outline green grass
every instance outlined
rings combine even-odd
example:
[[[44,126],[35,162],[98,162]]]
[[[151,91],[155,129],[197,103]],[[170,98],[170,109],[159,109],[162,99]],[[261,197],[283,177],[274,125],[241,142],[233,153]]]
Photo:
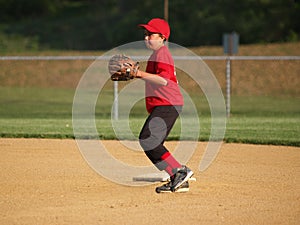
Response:
[[[4,87],[0,87],[0,137],[18,138],[22,137],[29,138],[74,138],[72,123],[72,106],[75,90],[71,89],[55,89]],[[269,97],[265,96],[239,97],[232,96],[231,116],[228,120],[224,142],[230,142],[300,146],[300,98],[296,97]],[[111,123],[110,114],[112,99],[112,91],[106,91],[100,94],[101,102],[96,105],[96,124],[98,135],[101,139],[115,139],[116,137]],[[200,123],[200,132],[199,141],[205,141],[209,140],[211,126],[210,121],[209,109],[203,96],[194,95],[193,97],[199,113]],[[145,109],[143,102],[139,102],[132,110],[130,117],[130,127],[136,139],[146,117]],[[180,137],[181,123],[177,122],[169,137],[169,140],[178,140]],[[187,133],[183,138],[188,139],[191,134]],[[120,134],[126,137],[126,131]],[[193,120],[187,122],[193,123]]]
[[[248,118],[242,117],[237,117],[233,118],[230,118],[228,122],[224,141],[230,143],[241,143],[266,144],[296,146],[300,146],[300,121],[299,117],[290,118],[270,117],[252,117]],[[25,119],[5,118],[7,119],[0,119],[1,129],[0,137],[33,138],[74,138],[72,124],[72,120],[59,118],[55,119],[46,118],[42,119],[27,118]],[[111,120],[106,118],[107,119],[97,119],[96,122],[99,138],[104,139],[116,139],[116,136],[112,127]],[[209,141],[210,129],[209,117],[204,117],[200,119],[201,130],[199,138],[200,141]],[[132,132],[136,139],[145,119],[139,119],[131,119],[130,121]],[[178,140],[180,133],[180,123],[176,123],[174,129],[169,136],[169,140]],[[190,135],[189,133],[180,138],[189,139]],[[129,134],[122,132],[119,134],[125,137]],[[81,137],[88,138],[93,138],[86,134]]]
[[[253,144],[266,144],[283,145],[300,146],[300,119],[299,115],[297,116],[285,116],[283,117],[277,116],[261,117],[263,116],[247,117],[243,117],[239,116],[230,118],[227,127],[225,138],[226,142],[252,143]]]

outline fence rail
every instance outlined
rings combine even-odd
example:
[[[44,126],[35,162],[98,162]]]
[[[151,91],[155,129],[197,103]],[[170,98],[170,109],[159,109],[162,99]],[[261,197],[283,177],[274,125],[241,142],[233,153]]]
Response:
[[[225,56],[174,56],[172,57],[176,60],[200,60],[198,59],[207,60],[300,60],[300,56],[229,56],[223,55]],[[0,56],[0,60],[4,61],[7,60],[17,60],[15,61],[22,60],[75,60],[106,60],[110,58],[112,56]],[[134,56],[131,58],[140,60],[142,59],[147,60],[149,56]]]

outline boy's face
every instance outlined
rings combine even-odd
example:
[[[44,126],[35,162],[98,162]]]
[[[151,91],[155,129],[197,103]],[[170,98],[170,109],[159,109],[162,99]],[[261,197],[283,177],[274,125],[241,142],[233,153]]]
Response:
[[[164,38],[161,34],[157,33],[153,33],[146,30],[145,29],[144,37],[146,46],[150,49],[154,50],[158,50],[160,47],[164,45]]]

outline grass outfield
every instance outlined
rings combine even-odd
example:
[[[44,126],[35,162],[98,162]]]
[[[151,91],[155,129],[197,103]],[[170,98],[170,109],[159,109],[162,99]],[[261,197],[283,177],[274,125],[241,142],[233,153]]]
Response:
[[[72,124],[72,106],[74,93],[73,89],[30,88],[0,87],[0,137],[23,137],[28,138],[32,137],[45,138],[74,138]],[[229,142],[282,145],[300,146],[300,98],[296,97],[267,97],[265,96],[237,97],[232,96],[232,101],[231,116],[228,120],[224,142]],[[100,139],[117,139],[112,126],[110,117],[110,113],[112,98],[112,91],[105,91],[101,97],[102,101],[96,105],[96,124]],[[210,118],[208,106],[204,104],[205,100],[203,96],[192,96],[195,102],[201,102],[202,104],[196,104],[199,115],[201,131],[198,140],[205,141],[209,140],[210,130]],[[141,101],[135,106],[130,115],[130,126],[134,135],[137,136],[146,116],[144,106]],[[169,137],[170,140],[178,140],[180,132],[180,123],[176,123],[175,127]],[[189,134],[185,137],[188,139]]]
[[[21,61],[0,61],[0,137],[74,138],[72,123],[72,104],[76,86],[91,62],[83,60],[69,61]],[[225,142],[235,142],[265,144],[300,146],[300,92],[299,61],[295,60],[283,61],[253,61],[249,60],[243,61],[232,61],[231,92],[231,116],[228,120],[225,137]],[[200,133],[199,140],[208,141],[210,133],[210,110],[205,98],[196,84],[178,69],[177,76],[180,84],[189,94],[193,100],[198,111],[200,122]],[[96,120],[99,137],[103,139],[116,139],[110,119],[113,98],[112,89],[112,82],[108,82],[100,96],[101,101],[96,106]],[[239,55],[270,55],[274,56],[287,55],[299,55],[300,49],[300,42],[293,43],[263,44],[239,46]],[[145,108],[143,102],[138,102],[130,112],[130,124],[133,134],[137,136],[146,116]],[[206,62],[213,72],[225,94],[225,61],[210,60]],[[52,51],[48,52],[22,52],[17,55],[102,55],[104,52],[73,52]],[[223,49],[220,45],[215,47],[199,47],[191,49],[198,55],[223,55]],[[179,139],[180,123],[177,123],[169,138],[174,140]],[[120,89],[124,83],[119,85]]]
[[[295,146],[300,147],[300,129],[299,127],[300,121],[299,117],[295,117],[285,118],[273,116],[273,117],[259,117],[238,117],[230,118],[227,124],[226,133],[224,141],[230,143],[241,143],[264,144]],[[1,130],[0,137],[33,138],[74,138],[71,119],[66,119],[58,118],[54,119],[46,118],[27,118],[23,119],[8,118],[4,119],[0,119]],[[110,119],[97,119],[96,123],[100,139],[116,139],[116,137],[112,127]],[[209,117],[200,118],[201,130],[199,141],[208,141],[209,139],[210,130]],[[143,119],[131,119],[130,121],[133,134],[137,137],[139,131],[144,121]],[[179,140],[180,125],[177,123],[169,137],[169,140]],[[122,136],[127,135],[123,133]]]

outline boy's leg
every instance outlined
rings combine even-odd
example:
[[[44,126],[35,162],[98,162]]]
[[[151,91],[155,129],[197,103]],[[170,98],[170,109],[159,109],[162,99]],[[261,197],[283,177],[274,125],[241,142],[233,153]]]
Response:
[[[179,115],[181,107],[167,106],[157,106],[152,112],[147,119],[140,133],[139,139],[141,145],[145,152],[147,156],[156,167],[160,170],[165,170],[171,177],[173,168],[180,168],[181,164],[175,159],[163,145]]]

